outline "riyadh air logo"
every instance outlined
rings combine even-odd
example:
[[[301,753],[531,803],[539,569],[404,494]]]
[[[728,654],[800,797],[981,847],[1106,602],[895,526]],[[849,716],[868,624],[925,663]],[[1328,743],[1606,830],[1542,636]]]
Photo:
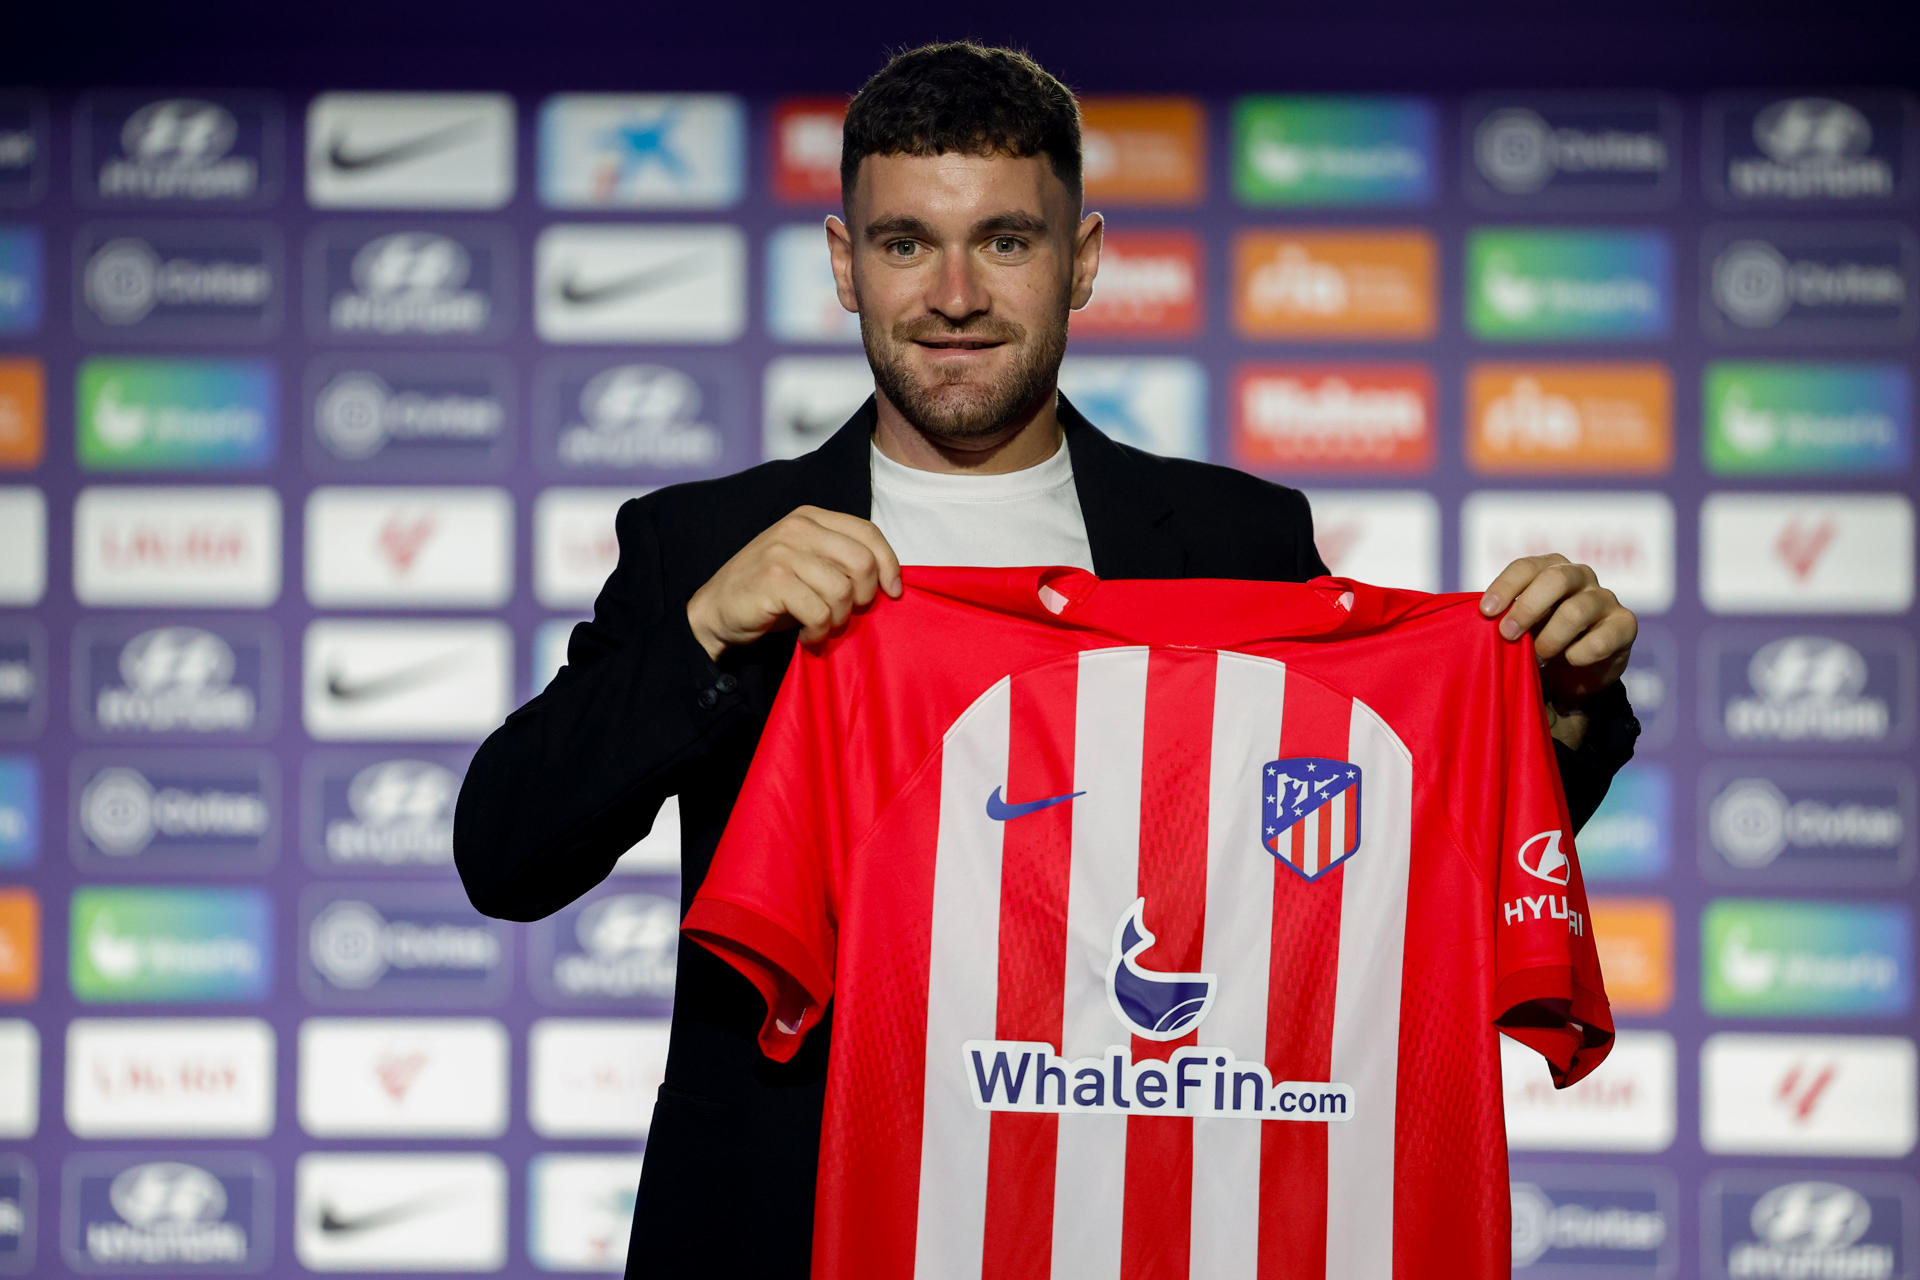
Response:
[[[1210,1010],[1218,987],[1214,975],[1194,973],[1164,973],[1140,967],[1136,959],[1155,944],[1156,936],[1144,925],[1145,898],[1136,900],[1116,925],[1112,954],[1107,971],[1107,989],[1114,1014],[1138,1037],[1161,1042],[1179,1039],[1198,1026]]]
[[[1264,769],[1263,808],[1263,842],[1267,851],[1304,878],[1313,881],[1357,851],[1361,837],[1360,769],[1349,762],[1330,758],[1296,757],[1269,762]]]

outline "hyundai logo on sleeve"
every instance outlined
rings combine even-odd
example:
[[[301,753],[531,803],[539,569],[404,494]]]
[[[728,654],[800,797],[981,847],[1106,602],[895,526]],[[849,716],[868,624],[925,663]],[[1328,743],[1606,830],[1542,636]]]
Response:
[[[285,290],[280,233],[272,224],[194,219],[180,222],[88,225],[75,233],[75,323],[82,337],[97,342],[187,341],[229,343],[265,342],[279,331]]]
[[[273,202],[280,188],[282,123],[277,102],[262,94],[229,93],[157,96],[114,91],[88,95],[78,108],[74,170],[78,199],[89,205],[162,204],[178,208],[259,207]]]
[[[278,853],[278,769],[258,753],[175,751],[86,753],[77,758],[72,771],[71,847],[76,862],[86,871],[126,874],[257,872],[269,867]]]
[[[190,1271],[197,1275],[264,1270],[272,1251],[273,1182],[266,1162],[257,1156],[231,1152],[154,1157],[84,1154],[72,1157],[66,1166],[62,1251],[75,1271],[125,1273]]]
[[[75,723],[87,735],[102,738],[190,737],[219,740],[256,740],[271,732],[277,721],[279,658],[277,636],[266,622],[249,621],[192,626],[112,622],[80,624],[75,635]]]

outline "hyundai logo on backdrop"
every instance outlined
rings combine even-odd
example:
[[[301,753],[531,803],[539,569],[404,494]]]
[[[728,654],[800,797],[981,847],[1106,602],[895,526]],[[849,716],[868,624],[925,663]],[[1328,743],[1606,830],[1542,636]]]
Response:
[[[1892,629],[1800,630],[1738,628],[1712,629],[1703,638],[1701,649],[1701,730],[1708,741],[1727,747],[1791,746],[1801,749],[1896,747],[1912,740],[1915,711],[1915,655],[1912,637]]]
[[[559,94],[546,99],[540,114],[540,194],[545,206],[566,209],[630,208],[649,209],[721,208],[737,203],[744,188],[746,112],[742,99],[725,94]],[[824,243],[825,231],[815,228]]]
[[[511,986],[511,928],[503,922],[478,917],[458,886],[397,886],[389,884],[353,888],[315,887],[302,899],[301,985],[311,1001],[336,1006],[384,1006],[418,1004],[434,1007],[467,1007],[500,1003]]]
[[[232,92],[198,93],[188,96],[153,96],[116,91],[91,94],[81,100],[76,117],[74,173],[79,201],[91,205],[163,204],[183,209],[256,208],[271,204],[280,192],[282,121],[277,101],[264,95]]]
[[[192,219],[165,223],[91,224],[75,232],[75,324],[83,338],[98,342],[190,341],[212,343],[258,343],[278,333],[285,289],[279,228],[267,223]]]
[[[1502,210],[1648,209],[1670,205],[1678,189],[1681,109],[1671,98],[1653,92],[1571,93],[1487,96],[1469,100],[1464,109],[1467,192],[1477,203]]]
[[[1906,94],[1848,91],[1799,95],[1743,94],[1708,100],[1704,133],[1706,190],[1717,203],[1729,206],[1771,205],[1837,209],[1879,206],[1912,198],[1915,180],[1909,148],[1915,134],[1914,100]]]
[[[48,165],[48,113],[44,96],[23,90],[0,91],[0,206],[23,206],[38,200],[45,190]]]
[[[35,1254],[37,1208],[33,1167],[23,1159],[12,1155],[0,1155],[0,1274],[20,1274],[31,1269]]]
[[[543,363],[534,380],[535,457],[545,472],[580,479],[622,476],[647,485],[724,474],[753,460],[739,417],[742,381],[738,367],[728,360],[678,357],[670,364],[641,357],[622,360],[563,358]]]
[[[534,990],[544,1003],[560,1006],[618,1006],[624,1014],[664,1017],[671,1009],[679,942],[680,890],[677,876],[636,877],[621,880],[618,892],[593,894],[534,924],[530,941],[530,963]]]
[[[36,734],[44,717],[46,672],[46,645],[44,633],[38,623],[29,618],[0,616],[0,741],[24,739]]]
[[[278,857],[279,770],[259,753],[209,752],[173,750],[82,754],[73,764],[70,842],[75,861],[85,870],[118,874],[260,872]]]
[[[1592,1280],[1596,1277],[1619,1277],[1623,1280],[1663,1280],[1676,1274],[1679,1251],[1679,1194],[1672,1174],[1664,1169],[1636,1167],[1554,1167],[1521,1164],[1510,1170],[1512,1272],[1529,1280]]]
[[[336,224],[315,231],[308,246],[308,324],[313,337],[361,343],[498,341],[512,333],[516,301],[512,275],[513,249],[504,230],[489,224],[351,226]]]
[[[1916,1210],[1920,1193],[1912,1178],[1882,1173],[1742,1170],[1717,1172],[1708,1178],[1703,1193],[1702,1244],[1707,1276],[1715,1280],[1793,1280],[1839,1278],[1850,1280],[1895,1280],[1910,1275],[1916,1252]]]
[[[1709,335],[1726,343],[1773,342],[1896,344],[1912,340],[1920,310],[1920,243],[1911,227],[1895,223],[1826,225],[1802,223],[1710,228],[1702,241],[1702,320]]]
[[[1752,763],[1710,765],[1701,781],[1701,866],[1707,877],[1729,883],[1763,885],[1860,886],[1902,884],[1912,878],[1920,829],[1914,773],[1907,766],[1877,761],[1840,764],[1830,762]]]
[[[1631,666],[1621,677],[1637,719],[1641,723],[1640,747],[1645,750],[1663,746],[1672,739],[1678,714],[1677,674],[1679,669],[1678,644],[1673,632],[1664,626],[1643,624],[1636,642]]]
[[[309,755],[305,769],[302,846],[311,864],[323,871],[408,871],[451,866],[454,804],[466,762],[463,755],[411,748],[403,752],[327,751]]]
[[[85,1154],[72,1157],[65,1168],[62,1252],[77,1272],[123,1274],[159,1272],[211,1275],[264,1270],[272,1254],[273,1186],[269,1164],[257,1156],[237,1152],[171,1153],[134,1156]]]
[[[497,475],[506,468],[513,451],[514,374],[504,362],[492,356],[457,354],[321,356],[308,367],[305,402],[308,407],[307,465],[318,473],[341,477],[447,479]]]
[[[158,625],[136,622],[82,622],[75,632],[75,724],[89,737],[116,738],[183,736],[219,740],[260,740],[271,732],[278,720],[279,642],[269,623],[250,620],[201,625]]]

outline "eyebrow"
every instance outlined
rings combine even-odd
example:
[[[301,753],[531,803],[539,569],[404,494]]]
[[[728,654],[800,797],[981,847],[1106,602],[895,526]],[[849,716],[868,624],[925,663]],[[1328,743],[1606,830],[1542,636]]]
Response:
[[[971,229],[974,238],[998,234],[1018,233],[1039,237],[1047,232],[1045,220],[1030,213],[1015,210],[991,214],[977,221]],[[868,241],[876,241],[897,236],[904,236],[931,241],[937,239],[934,229],[922,219],[909,215],[894,215],[876,219],[866,226],[864,234]]]

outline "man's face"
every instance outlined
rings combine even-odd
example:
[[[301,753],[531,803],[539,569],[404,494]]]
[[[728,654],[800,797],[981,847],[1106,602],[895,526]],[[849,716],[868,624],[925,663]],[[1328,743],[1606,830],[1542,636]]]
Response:
[[[944,153],[932,156],[870,156],[863,159],[848,207],[848,222],[828,218],[829,240],[840,303],[857,314],[878,391],[915,427],[938,442],[991,440],[1050,400],[1067,339],[1068,310],[1086,305],[1098,263],[1102,219],[1096,214],[1082,218],[1046,158]]]

